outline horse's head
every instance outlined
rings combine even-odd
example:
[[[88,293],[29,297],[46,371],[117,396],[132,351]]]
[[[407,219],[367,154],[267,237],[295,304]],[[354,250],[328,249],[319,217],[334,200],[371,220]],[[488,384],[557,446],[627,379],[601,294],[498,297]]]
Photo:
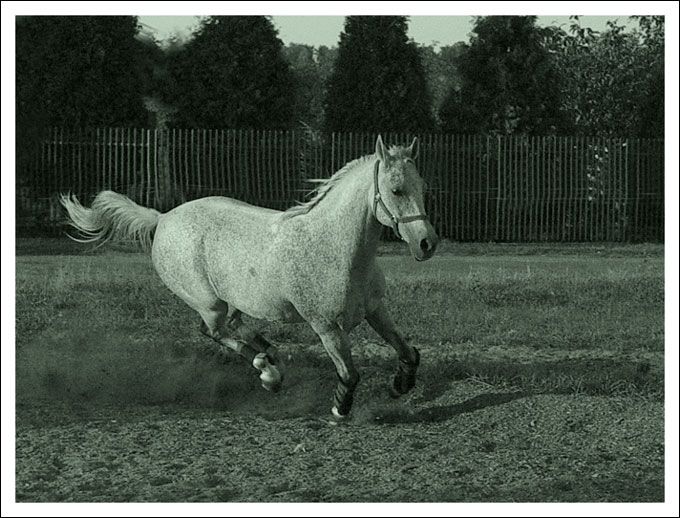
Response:
[[[406,241],[414,258],[419,261],[428,260],[434,253],[439,239],[424,210],[424,193],[425,183],[417,170],[415,163],[417,156],[417,141],[415,137],[409,148],[399,147],[385,148],[380,135],[376,142],[376,155],[378,160],[373,171],[374,177],[373,187],[370,192],[374,215],[381,224],[393,228],[397,236]]]

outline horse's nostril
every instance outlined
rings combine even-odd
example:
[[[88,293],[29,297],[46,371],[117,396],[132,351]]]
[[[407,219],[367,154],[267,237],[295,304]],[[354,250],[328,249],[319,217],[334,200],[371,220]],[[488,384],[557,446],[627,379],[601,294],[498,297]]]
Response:
[[[420,243],[420,247],[423,252],[426,252],[430,250],[430,244],[428,240],[429,239],[424,238],[426,239],[422,239]]]

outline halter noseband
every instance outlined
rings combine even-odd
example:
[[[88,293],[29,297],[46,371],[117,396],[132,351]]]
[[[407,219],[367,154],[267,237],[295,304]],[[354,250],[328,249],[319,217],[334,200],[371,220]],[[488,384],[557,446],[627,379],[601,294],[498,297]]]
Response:
[[[412,216],[398,217],[394,216],[385,204],[380,192],[378,178],[380,160],[377,160],[374,168],[374,194],[373,213],[377,220],[377,207],[379,203],[383,211],[391,221],[392,228],[397,237],[403,240],[403,238],[399,232],[398,227],[399,223],[406,223],[419,220],[428,220],[427,215],[423,214],[420,214]]]

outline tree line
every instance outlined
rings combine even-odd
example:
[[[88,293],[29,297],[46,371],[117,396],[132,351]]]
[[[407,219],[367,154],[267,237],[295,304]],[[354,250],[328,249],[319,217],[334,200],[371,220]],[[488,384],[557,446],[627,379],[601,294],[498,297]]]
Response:
[[[177,39],[165,45],[140,33],[140,24],[135,16],[34,16],[16,18],[16,112],[18,155],[46,126],[129,126],[249,129],[287,129],[303,127],[323,131],[405,131],[516,135],[578,135],[664,137],[664,16],[630,17],[636,27],[630,31],[613,21],[600,33],[581,27],[578,17],[571,17],[570,27],[539,27],[535,16],[487,16],[474,18],[470,41],[440,48],[418,44],[407,37],[408,16],[347,16],[336,48],[292,44],[284,46],[271,19],[264,16],[212,16],[204,18],[186,43]]]

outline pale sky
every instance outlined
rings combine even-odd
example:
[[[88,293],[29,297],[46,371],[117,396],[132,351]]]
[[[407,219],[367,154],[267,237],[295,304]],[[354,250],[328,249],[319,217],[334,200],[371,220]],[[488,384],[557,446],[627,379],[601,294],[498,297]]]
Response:
[[[339,35],[343,28],[344,16],[296,16],[273,16],[273,21],[284,44],[293,43],[301,43],[317,46],[338,46]],[[468,41],[472,25],[473,16],[446,16],[416,15],[410,17],[409,28],[409,36],[418,43],[428,45],[435,43],[442,45],[451,45],[459,41]],[[198,22],[198,16],[140,16],[139,20],[157,30],[157,37],[162,40],[173,34],[188,34]],[[604,30],[607,20],[618,20],[620,24],[627,24],[628,16],[620,15],[600,16],[581,16],[581,25],[598,30]],[[539,25],[565,24],[565,29],[569,24],[569,16],[542,15],[538,20]]]

